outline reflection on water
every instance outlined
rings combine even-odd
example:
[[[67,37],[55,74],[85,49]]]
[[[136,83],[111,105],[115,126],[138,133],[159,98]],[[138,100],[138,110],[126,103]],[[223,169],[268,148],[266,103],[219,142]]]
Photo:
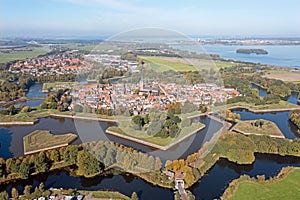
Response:
[[[42,175],[36,176],[29,180],[25,180],[0,187],[0,190],[6,190],[10,191],[12,187],[16,187],[21,193],[23,190],[25,185],[33,185],[35,188],[40,182],[44,183],[46,188],[54,187],[55,188],[75,188],[81,190],[108,190],[119,191],[124,194],[130,196],[132,192],[136,191],[142,200],[165,199],[163,200],[173,199],[173,194],[172,190],[160,188],[147,183],[141,179],[128,174],[118,174],[103,176],[99,176],[92,178],[74,177],[69,175],[66,171],[60,170]],[[254,177],[264,174],[267,178],[276,176],[283,167],[290,166],[295,166],[300,167],[300,158],[286,156],[284,157],[276,155],[256,154],[256,159],[254,163],[250,165],[239,165],[231,162],[225,159],[220,159],[204,177],[197,183],[190,188],[190,189],[196,197],[196,199],[200,199],[209,200],[220,197],[230,182],[244,174]]]
[[[0,130],[0,138],[1,140],[6,138],[7,141],[1,150],[1,154],[5,159],[13,156],[23,156],[23,146],[23,137],[35,130],[50,130],[52,134],[57,134],[74,133],[80,136],[72,144],[78,144],[84,142],[88,142],[102,140],[109,140],[129,146],[144,152],[149,152],[160,156],[162,160],[171,159],[170,155],[177,159],[178,157],[185,158],[190,154],[199,150],[204,142],[209,141],[215,132],[217,132],[222,126],[222,124],[207,117],[198,118],[199,120],[207,126],[204,129],[166,151],[159,151],[155,149],[123,139],[114,136],[103,134],[110,124],[104,122],[100,122],[83,120],[78,120],[74,121],[73,119],[65,118],[49,118],[43,118],[36,124],[32,126],[12,126],[2,127]]]

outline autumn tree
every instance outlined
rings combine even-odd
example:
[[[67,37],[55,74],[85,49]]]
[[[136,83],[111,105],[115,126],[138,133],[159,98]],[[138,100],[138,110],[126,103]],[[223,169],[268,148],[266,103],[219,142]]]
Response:
[[[0,193],[0,199],[3,200],[9,200],[9,196],[7,192],[5,191],[1,192]]]
[[[133,192],[131,196],[131,200],[139,200],[138,196],[136,192]]]
[[[19,196],[18,190],[14,187],[13,187],[11,191],[11,195],[13,199],[17,199]]]

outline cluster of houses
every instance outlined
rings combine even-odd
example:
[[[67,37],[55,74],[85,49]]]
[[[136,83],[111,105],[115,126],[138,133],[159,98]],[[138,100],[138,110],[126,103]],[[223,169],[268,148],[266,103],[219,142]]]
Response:
[[[121,59],[121,56],[119,55],[99,54],[101,55],[93,54],[87,54],[89,55],[85,55],[85,57],[86,59],[101,63],[105,66],[115,68],[116,70],[125,71],[138,72],[138,62],[136,61],[127,60]]]
[[[112,109],[114,110],[120,107],[129,109],[134,114],[141,114],[148,113],[151,108],[156,107],[162,109],[166,109],[168,104],[179,102],[183,104],[188,101],[193,103],[198,106],[201,105],[209,105],[218,102],[224,102],[229,98],[239,95],[239,92],[232,88],[226,88],[220,87],[214,84],[207,84],[185,85],[171,83],[167,84],[159,82],[154,82],[146,84],[141,79],[140,83],[132,84],[134,83],[122,83],[98,85],[97,84],[91,85],[85,85],[78,88],[74,88],[71,94],[74,98],[73,105],[75,104],[86,105],[96,109]]]
[[[12,73],[19,74],[17,73],[27,74],[35,76],[54,75],[76,74],[85,71],[89,70],[92,66],[92,65],[84,61],[78,57],[78,55],[70,53],[58,53],[56,54],[52,54],[34,58],[30,58],[25,60],[18,61],[10,65],[9,70]]]

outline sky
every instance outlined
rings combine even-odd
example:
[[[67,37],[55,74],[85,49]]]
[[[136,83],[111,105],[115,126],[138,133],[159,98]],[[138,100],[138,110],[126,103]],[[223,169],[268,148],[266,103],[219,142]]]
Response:
[[[257,36],[294,37],[300,36],[300,0],[253,0],[249,1],[233,0],[132,0],[0,0],[0,36],[64,36],[68,37],[79,36],[110,36],[122,32],[145,27],[155,27],[163,29],[172,30],[188,35],[207,36],[242,36],[246,37]]]

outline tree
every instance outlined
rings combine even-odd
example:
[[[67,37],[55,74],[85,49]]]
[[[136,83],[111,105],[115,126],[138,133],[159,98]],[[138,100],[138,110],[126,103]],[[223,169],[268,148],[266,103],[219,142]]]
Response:
[[[78,152],[77,162],[78,170],[79,174],[80,174],[87,177],[101,172],[102,170],[100,166],[101,164],[89,151],[85,150]]]
[[[42,192],[40,191],[38,187],[36,187],[34,191],[34,195],[35,197],[39,197],[42,196]]]
[[[124,157],[123,164],[124,169],[129,170],[135,169],[134,168],[134,167],[137,163],[137,162],[133,157],[131,153],[127,153]]]
[[[154,170],[158,170],[161,169],[162,165],[162,163],[159,157],[156,157],[155,159]]]
[[[4,191],[0,193],[0,199],[3,200],[9,200],[9,197],[7,192],[5,191]]]
[[[21,179],[27,179],[29,177],[30,169],[30,164],[23,162],[22,162],[19,169],[19,175]]]
[[[152,121],[149,125],[149,126],[147,130],[147,134],[150,136],[152,136],[158,133],[162,130],[162,122],[160,121]]]
[[[30,197],[32,186],[28,185],[26,185],[24,189],[24,193],[23,191],[25,198],[28,198],[29,200]]]
[[[13,199],[17,199],[19,196],[18,190],[14,187],[13,187],[11,191],[11,195]]]
[[[140,127],[143,126],[143,119],[140,115],[136,115],[132,117],[132,122],[138,126]]]
[[[39,173],[44,172],[46,172],[48,169],[48,164],[45,153],[44,152],[40,152],[38,155],[38,156],[35,157],[34,165],[35,169],[35,171]]]
[[[173,138],[177,137],[180,131],[180,129],[177,124],[173,124],[170,128],[169,133],[170,137]]]
[[[259,97],[259,94],[258,89],[252,89],[252,95],[256,97]]]
[[[264,121],[263,120],[259,120],[260,128],[262,128],[264,124]]]
[[[64,161],[69,164],[75,164],[77,159],[78,151],[78,147],[73,145],[69,145],[65,150],[64,155]]]
[[[22,112],[27,113],[25,112],[30,112],[31,110],[30,106],[24,106],[21,111]]]
[[[139,200],[138,196],[136,192],[133,192],[131,196],[131,200]]]
[[[45,191],[44,184],[45,183],[41,182],[38,187],[39,191],[43,193]]]
[[[40,105],[41,109],[48,109],[48,104],[45,102],[44,102]]]
[[[106,157],[104,159],[104,163],[105,167],[109,167],[110,166],[116,162],[116,151],[110,147],[107,152]]]
[[[58,162],[60,159],[60,155],[57,149],[53,149],[50,153],[50,159],[55,162]]]
[[[74,108],[74,112],[83,112],[83,107],[81,105],[75,104]]]
[[[4,159],[2,158],[0,158],[0,177],[3,177],[5,174],[5,167],[6,163]]]
[[[168,109],[168,111],[167,115],[169,116],[173,116],[175,113],[175,108],[171,107]]]
[[[165,138],[169,137],[169,130],[167,128],[163,128],[160,133],[159,136],[163,138]]]
[[[9,115],[14,115],[16,113],[16,109],[14,105],[10,105],[12,106],[9,106],[8,111],[9,111]]]
[[[168,170],[172,170],[173,168],[173,162],[169,160],[168,159],[165,163],[165,168]]]

